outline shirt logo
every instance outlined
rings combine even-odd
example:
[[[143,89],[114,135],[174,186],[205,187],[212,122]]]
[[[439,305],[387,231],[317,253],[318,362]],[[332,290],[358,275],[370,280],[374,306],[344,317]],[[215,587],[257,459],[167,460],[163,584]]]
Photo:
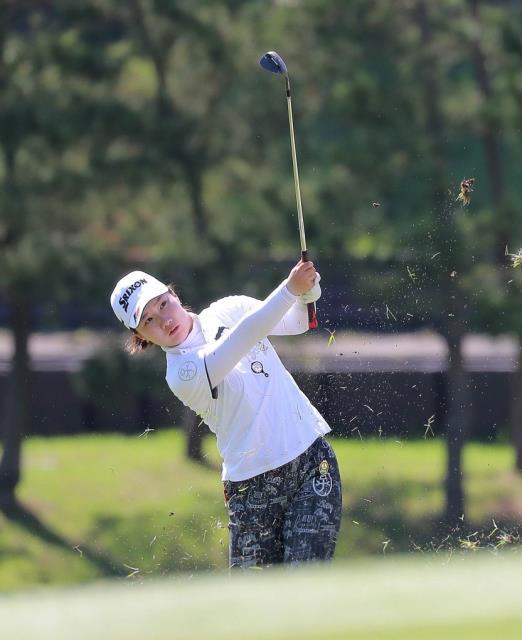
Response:
[[[269,346],[262,341],[258,341],[254,347],[249,351],[246,357],[251,361],[258,360],[259,354],[268,352]]]
[[[179,378],[183,381],[189,381],[193,379],[196,375],[197,371],[197,365],[191,361],[186,362],[179,368],[178,373]]]
[[[266,377],[269,377],[269,375],[266,371],[265,373],[262,362],[258,361],[255,361],[251,363],[251,369],[253,373],[258,374],[262,374]]]
[[[316,494],[321,497],[325,497],[329,495],[333,487],[333,481],[329,473],[323,473],[318,477],[314,477],[312,483],[313,489]]]

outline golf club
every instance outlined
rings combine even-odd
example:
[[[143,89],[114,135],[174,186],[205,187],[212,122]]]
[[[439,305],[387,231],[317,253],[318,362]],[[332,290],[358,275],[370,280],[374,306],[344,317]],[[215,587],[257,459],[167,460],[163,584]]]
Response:
[[[260,60],[260,64],[262,68],[273,73],[281,74],[285,78],[291,148],[294,181],[296,197],[301,250],[301,256],[303,261],[308,261],[308,255],[305,234],[300,190],[296,151],[294,130],[289,75],[285,62],[275,51],[271,51],[264,54]],[[316,306],[314,302],[307,305],[308,311],[308,322],[310,330],[318,327],[318,323],[316,313]]]

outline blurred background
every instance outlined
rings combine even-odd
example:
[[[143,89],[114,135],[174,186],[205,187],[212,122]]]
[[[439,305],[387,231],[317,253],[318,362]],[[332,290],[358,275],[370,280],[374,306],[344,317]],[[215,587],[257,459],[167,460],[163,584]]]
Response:
[[[4,0],[0,2],[0,592],[46,584],[78,583],[111,576],[136,578],[227,567],[227,532],[215,442],[204,425],[176,401],[166,387],[162,352],[130,358],[122,349],[125,339],[107,301],[114,284],[127,270],[141,269],[175,285],[182,300],[196,312],[216,298],[236,293],[264,298],[299,258],[299,241],[283,78],[264,73],[257,64],[264,51],[276,49],[284,58],[290,73],[303,206],[310,255],[322,276],[323,295],[318,305],[319,328],[308,335],[273,341],[296,380],[331,424],[345,485],[344,515],[336,562],[357,556],[420,551],[498,549],[518,542],[522,502],[522,373],[519,365],[522,324],[522,276],[509,257],[522,247],[520,200],[522,193],[522,4],[506,0],[336,0],[127,0]],[[469,201],[460,197],[462,180],[474,179]]]

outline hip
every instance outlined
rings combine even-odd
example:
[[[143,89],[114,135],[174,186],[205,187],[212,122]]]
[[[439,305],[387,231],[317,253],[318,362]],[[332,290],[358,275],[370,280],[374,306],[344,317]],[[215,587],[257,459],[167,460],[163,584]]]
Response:
[[[229,504],[230,500],[236,497],[244,497],[258,502],[260,506],[271,501],[275,500],[283,504],[300,491],[304,483],[308,483],[312,490],[319,495],[328,495],[334,486],[340,486],[340,476],[336,456],[331,446],[324,437],[319,436],[304,451],[288,462],[244,480],[224,480],[224,487],[225,503]]]

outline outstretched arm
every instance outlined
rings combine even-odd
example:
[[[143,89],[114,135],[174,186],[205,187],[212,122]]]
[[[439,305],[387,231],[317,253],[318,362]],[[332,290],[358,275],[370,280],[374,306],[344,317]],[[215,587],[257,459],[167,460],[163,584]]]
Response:
[[[210,347],[209,351],[205,353],[205,361],[211,386],[216,387],[239,361],[260,340],[266,337],[296,302],[298,296],[310,290],[313,285],[316,272],[311,262],[299,262],[292,270],[288,278],[284,281],[262,302],[258,308],[247,313],[230,332]]]
[[[309,329],[309,322],[307,304],[311,302],[315,302],[321,297],[321,288],[319,282],[321,278],[317,271],[313,287],[307,293],[300,295],[295,303],[277,324],[270,330],[270,335],[296,335],[304,333]]]

